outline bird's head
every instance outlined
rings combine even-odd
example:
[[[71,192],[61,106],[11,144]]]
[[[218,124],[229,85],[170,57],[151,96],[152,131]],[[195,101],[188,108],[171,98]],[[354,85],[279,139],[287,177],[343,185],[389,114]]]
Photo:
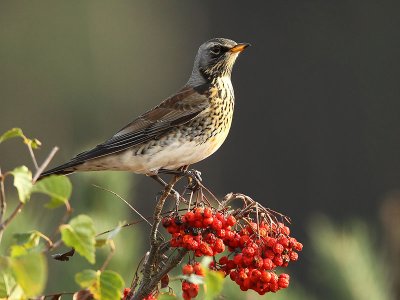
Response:
[[[206,81],[211,81],[216,78],[224,76],[231,77],[232,68],[239,54],[251,44],[245,43],[237,43],[233,40],[222,38],[214,38],[202,44],[199,48],[194,64],[193,71],[188,83],[191,84],[200,83]]]

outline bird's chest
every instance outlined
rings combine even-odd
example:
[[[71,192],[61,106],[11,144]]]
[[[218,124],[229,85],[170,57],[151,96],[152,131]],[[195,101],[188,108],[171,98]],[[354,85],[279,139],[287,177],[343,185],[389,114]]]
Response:
[[[207,139],[217,140],[215,141],[221,140],[221,144],[225,139],[231,126],[233,116],[234,106],[234,93],[232,85],[230,79],[219,78],[214,86],[210,90],[210,105],[208,109],[199,117],[203,117],[204,127],[206,128],[205,133]]]

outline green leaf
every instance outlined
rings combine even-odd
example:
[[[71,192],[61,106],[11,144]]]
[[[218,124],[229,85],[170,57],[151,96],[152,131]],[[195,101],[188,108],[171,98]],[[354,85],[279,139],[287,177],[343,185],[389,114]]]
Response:
[[[39,140],[35,139],[30,139],[26,137],[23,133],[22,129],[18,128],[12,128],[0,136],[0,143],[1,143],[11,138],[17,137],[21,137],[23,140],[25,144],[30,145],[30,146],[32,149],[36,149],[40,147],[41,146],[41,142]]]
[[[40,238],[40,234],[38,231],[34,230],[35,231],[32,231],[24,233],[15,233],[13,236],[14,239],[16,244],[18,245],[22,245],[28,248],[36,247],[39,243]]]
[[[124,286],[124,281],[120,275],[114,271],[106,270],[101,273],[100,278],[100,290],[101,300],[109,300],[120,299],[122,295],[122,291]]]
[[[11,274],[9,267],[8,258],[4,257],[0,257],[0,299],[5,298],[6,298],[10,295],[12,288],[15,284],[15,282]]]
[[[19,128],[13,128],[4,133],[0,136],[0,144],[8,139],[16,137],[20,137],[24,139],[26,137],[23,134],[22,130]]]
[[[14,277],[16,282],[20,285],[27,297],[32,297],[40,295],[44,289],[47,278],[47,265],[45,257],[42,253],[29,253],[29,254],[22,256],[10,258],[10,268]]]
[[[27,203],[25,202],[29,200],[32,188],[32,174],[26,166],[16,167],[13,171],[9,172],[14,176],[14,183],[13,183],[17,190],[18,191],[19,199],[22,203]]]
[[[60,228],[61,233],[63,242],[68,246],[72,247],[82,256],[86,258],[92,265],[95,261],[95,246],[96,242],[95,237],[95,231],[93,222],[91,218],[85,215],[79,215],[71,220],[68,224],[61,225]]]
[[[95,299],[108,300],[120,299],[121,297],[122,290],[124,286],[124,282],[121,276],[117,272],[107,270],[102,272],[98,271],[90,270],[85,270],[75,275],[75,281],[83,288],[88,288],[93,295]]]
[[[205,296],[205,300],[211,300],[216,298],[221,292],[223,287],[224,277],[220,272],[208,270],[206,271],[205,280],[205,290],[206,288]]]
[[[30,252],[37,252],[41,251],[41,247],[39,247],[38,248],[41,235],[39,231],[30,231],[32,232],[22,233],[17,233],[13,235],[15,242],[16,243],[11,246],[11,257],[17,257],[21,256],[26,255]]]
[[[45,194],[51,197],[51,201],[45,206],[49,208],[53,208],[57,207],[66,203],[71,195],[72,190],[72,186],[70,181],[67,177],[63,176],[51,175],[37,182],[32,188],[32,192],[41,193]]]
[[[83,288],[88,288],[96,284],[98,279],[98,275],[96,271],[87,269],[80,272],[75,275],[75,281]]]

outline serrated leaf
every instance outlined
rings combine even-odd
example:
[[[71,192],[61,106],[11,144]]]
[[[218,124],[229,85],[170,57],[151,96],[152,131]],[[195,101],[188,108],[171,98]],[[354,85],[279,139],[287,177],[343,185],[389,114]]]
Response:
[[[93,222],[91,218],[85,215],[79,215],[71,220],[69,224],[61,225],[60,228],[61,233],[63,242],[68,246],[73,248],[82,256],[86,258],[92,265],[95,261],[95,246],[96,242],[95,237],[95,231]]]
[[[13,184],[16,188],[18,192],[19,198],[19,200],[23,203],[27,203],[25,202],[29,200],[31,194],[32,186],[32,174],[26,166],[16,167],[13,171],[9,172],[14,176],[14,182]]]
[[[75,275],[75,281],[83,288],[88,288],[96,284],[97,284],[98,278],[98,272],[100,271],[96,271],[87,269],[80,272]]]
[[[27,255],[29,251],[24,247],[20,245],[13,245],[11,246],[10,255],[12,257],[17,257]]]
[[[20,285],[24,292],[27,297],[33,297],[41,294],[45,286],[47,278],[47,265],[45,257],[42,253],[29,253],[29,254],[22,256],[10,258],[10,268],[14,277],[16,282]]]
[[[10,267],[10,260],[8,257],[0,256],[0,299],[25,299],[23,290],[16,282],[12,274]]]
[[[5,257],[0,257],[0,299],[2,298],[6,298],[10,295],[12,288],[15,284],[15,282],[10,272],[8,261],[9,260]]]
[[[36,247],[39,243],[40,237],[40,233],[37,231],[29,231],[31,232],[21,233],[17,233],[13,234],[13,238],[16,244],[19,245],[24,246],[28,248]]]
[[[13,128],[4,133],[0,136],[0,143],[1,143],[11,138],[18,137],[22,137],[24,140],[25,136],[23,134],[22,130],[19,128]]]
[[[46,204],[46,207],[53,208],[57,207],[66,203],[71,195],[72,190],[72,186],[70,181],[67,177],[63,176],[51,175],[37,182],[32,188],[32,192],[41,193],[48,195],[52,200]]]
[[[75,275],[75,281],[83,288],[89,289],[95,299],[108,300],[120,299],[122,295],[122,290],[124,286],[124,282],[121,276],[117,272],[107,270],[102,272],[98,271],[90,270],[85,270]]]
[[[216,298],[221,292],[223,287],[224,277],[221,272],[208,270],[206,273],[204,282],[205,284],[205,291],[206,289],[205,296],[204,300],[212,300]]]
[[[107,270],[106,270],[101,273],[100,278],[100,290],[101,300],[109,300],[120,299],[122,295],[122,291],[124,286],[124,281],[121,276],[117,273],[113,271]]]
[[[0,136],[0,143],[1,143],[11,138],[17,137],[21,137],[23,140],[25,144],[29,145],[32,149],[36,149],[40,147],[41,146],[41,142],[39,140],[35,139],[30,139],[26,137],[23,133],[22,129],[18,128],[12,128]]]

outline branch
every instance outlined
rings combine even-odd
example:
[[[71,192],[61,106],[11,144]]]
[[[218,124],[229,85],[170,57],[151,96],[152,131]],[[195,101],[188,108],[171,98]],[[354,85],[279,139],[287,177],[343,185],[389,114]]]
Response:
[[[159,276],[161,272],[153,272],[155,262],[160,256],[159,250],[161,245],[161,241],[157,237],[158,229],[162,218],[161,214],[166,200],[169,197],[172,190],[177,181],[182,177],[176,174],[164,189],[162,194],[155,208],[154,212],[152,228],[150,238],[150,250],[148,253],[146,261],[143,268],[143,277],[140,285],[138,289],[134,292],[135,287],[131,285],[131,293],[127,297],[127,299],[141,299],[149,293],[155,288],[161,278]],[[178,255],[178,258],[171,260],[174,262],[178,259],[178,262],[173,265],[167,264],[164,268],[169,266],[171,268],[163,274],[164,275],[178,263],[182,258],[187,251],[185,250],[183,256]],[[179,252],[181,255],[182,251]],[[158,280],[156,281],[156,277]]]
[[[50,153],[42,164],[37,170],[35,175],[33,178],[32,182],[35,183],[44,170],[48,165],[53,158],[56,153],[59,149],[58,147],[54,147]]]
[[[6,201],[4,183],[4,176],[2,175],[1,168],[0,170],[0,225],[2,222],[3,218],[6,211]]]

